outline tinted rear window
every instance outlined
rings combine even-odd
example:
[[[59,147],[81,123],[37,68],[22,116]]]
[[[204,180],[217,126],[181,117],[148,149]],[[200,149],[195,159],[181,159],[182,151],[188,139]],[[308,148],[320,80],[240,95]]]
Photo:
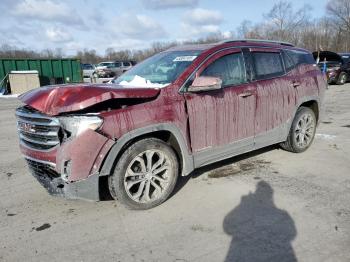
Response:
[[[298,50],[284,50],[293,61],[296,66],[302,64],[314,64],[316,63],[313,57],[310,53]]]
[[[266,79],[279,76],[284,74],[284,70],[280,53],[257,52],[252,53],[252,54],[256,77],[258,79]]]
[[[287,72],[291,71],[295,66],[294,62],[290,56],[284,51],[283,50],[282,54],[285,66]]]

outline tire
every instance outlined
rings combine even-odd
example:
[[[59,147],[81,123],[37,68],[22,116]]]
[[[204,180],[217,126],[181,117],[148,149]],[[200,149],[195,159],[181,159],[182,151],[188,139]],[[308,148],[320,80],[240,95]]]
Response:
[[[345,72],[341,72],[339,76],[337,81],[337,85],[343,85],[347,82],[348,78],[347,74]]]
[[[113,173],[109,178],[109,187],[112,197],[130,209],[144,210],[152,208],[164,202],[172,192],[175,186],[178,176],[179,170],[177,157],[173,149],[160,139],[152,138],[147,138],[134,143],[122,154],[114,169]]]
[[[312,144],[316,131],[316,118],[314,112],[310,108],[306,107],[300,107],[297,111],[290,130],[286,141],[280,144],[282,148],[288,151],[296,153],[300,153],[305,151]]]

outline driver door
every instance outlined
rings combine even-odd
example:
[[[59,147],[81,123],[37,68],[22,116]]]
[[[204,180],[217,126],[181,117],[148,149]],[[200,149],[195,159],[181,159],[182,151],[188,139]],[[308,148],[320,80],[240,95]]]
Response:
[[[218,90],[205,91],[196,93],[185,92],[185,96],[188,112],[191,144],[196,167],[248,151],[253,149],[254,141],[254,132],[256,97],[256,89],[248,83],[244,57],[240,49],[230,49],[217,53],[207,60],[197,71],[195,77],[202,76],[210,76],[222,78],[222,88]]]

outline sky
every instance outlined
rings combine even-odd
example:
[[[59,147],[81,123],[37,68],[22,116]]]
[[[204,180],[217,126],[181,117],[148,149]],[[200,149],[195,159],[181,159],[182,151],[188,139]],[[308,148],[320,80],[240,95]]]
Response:
[[[277,1],[269,0],[138,0],[106,0],[102,1],[92,0],[0,0],[0,45],[6,44],[20,48],[37,50],[61,48],[65,54],[70,55],[75,54],[77,50],[94,49],[100,54],[104,54],[106,48],[112,48],[116,50],[129,49],[141,49],[149,47],[152,42],[163,41],[182,41],[204,37],[212,33],[221,33],[225,36],[230,37],[230,32],[236,30],[243,20],[249,20],[255,23],[260,22]],[[310,19],[317,18],[325,15],[325,7],[328,0],[292,0],[293,7],[296,11],[307,3],[310,7]]]

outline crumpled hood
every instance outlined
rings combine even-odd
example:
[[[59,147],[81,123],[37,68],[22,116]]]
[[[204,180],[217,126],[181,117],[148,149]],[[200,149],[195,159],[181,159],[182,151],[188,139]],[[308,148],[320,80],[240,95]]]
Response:
[[[19,98],[22,102],[43,113],[50,115],[57,115],[61,113],[81,110],[101,102],[112,99],[133,98],[151,98],[157,96],[161,90],[153,88],[143,88],[123,87],[111,84],[76,84],[74,85],[68,84],[66,85],[60,85],[41,87],[22,94]]]

